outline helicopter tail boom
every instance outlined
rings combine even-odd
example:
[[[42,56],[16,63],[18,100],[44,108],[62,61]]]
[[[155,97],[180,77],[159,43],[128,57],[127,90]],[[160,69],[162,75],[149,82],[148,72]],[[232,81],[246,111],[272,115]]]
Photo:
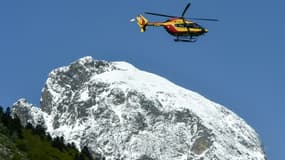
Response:
[[[146,31],[146,27],[148,23],[148,21],[144,16],[140,15],[136,17],[137,23],[140,28],[141,33],[142,32],[145,32]]]

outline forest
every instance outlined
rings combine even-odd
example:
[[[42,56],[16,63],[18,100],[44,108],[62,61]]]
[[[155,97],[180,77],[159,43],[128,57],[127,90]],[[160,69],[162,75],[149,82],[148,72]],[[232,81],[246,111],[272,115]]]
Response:
[[[80,151],[75,147],[74,143],[64,143],[64,137],[56,137],[52,138],[45,130],[42,126],[37,126],[35,127],[28,123],[24,128],[20,123],[20,119],[16,116],[11,117],[11,110],[8,106],[5,111],[1,105],[0,107],[0,160],[104,160],[105,158],[99,155],[92,155],[87,146],[83,147],[81,151]]]

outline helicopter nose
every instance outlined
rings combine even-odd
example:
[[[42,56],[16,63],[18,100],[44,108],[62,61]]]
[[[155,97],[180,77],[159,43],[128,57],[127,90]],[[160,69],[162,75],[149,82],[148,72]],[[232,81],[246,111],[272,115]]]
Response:
[[[204,33],[207,33],[208,31],[208,29],[203,29]]]

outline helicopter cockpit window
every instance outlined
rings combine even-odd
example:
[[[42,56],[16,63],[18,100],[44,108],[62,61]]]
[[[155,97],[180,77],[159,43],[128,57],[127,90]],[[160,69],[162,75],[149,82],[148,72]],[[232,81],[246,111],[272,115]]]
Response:
[[[194,23],[191,25],[195,28],[200,28],[200,26],[198,24]]]
[[[182,23],[180,24],[175,24],[176,27],[184,27],[186,26]]]
[[[183,24],[185,23],[181,23],[179,24],[175,24],[176,27],[181,27],[194,28],[200,28],[200,26],[198,24],[194,23],[187,23]]]
[[[190,28],[194,28],[194,27],[193,23],[188,23],[190,24],[185,24],[186,27]]]

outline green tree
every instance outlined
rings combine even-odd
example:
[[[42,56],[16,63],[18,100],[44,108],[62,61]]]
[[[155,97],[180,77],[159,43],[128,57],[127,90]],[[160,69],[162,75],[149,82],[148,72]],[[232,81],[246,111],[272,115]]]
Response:
[[[87,146],[84,146],[81,152],[85,157],[86,155],[87,160],[93,160],[93,158]]]
[[[3,113],[4,115],[3,108],[0,104],[0,122],[2,121]]]

